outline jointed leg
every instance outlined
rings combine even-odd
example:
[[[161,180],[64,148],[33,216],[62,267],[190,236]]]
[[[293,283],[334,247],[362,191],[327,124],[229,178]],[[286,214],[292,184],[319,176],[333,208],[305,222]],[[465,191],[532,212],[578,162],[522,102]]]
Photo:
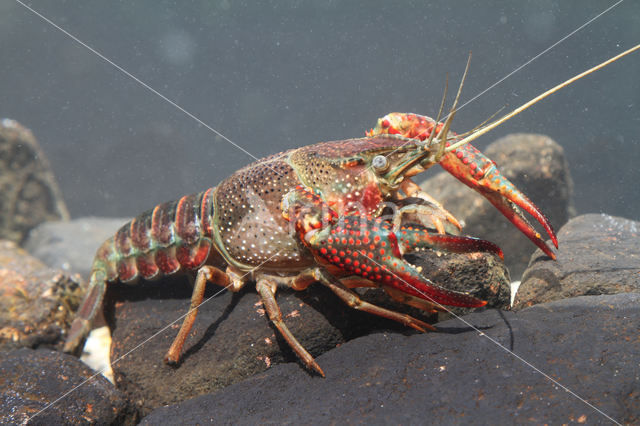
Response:
[[[330,289],[349,306],[355,309],[364,311],[376,315],[393,320],[422,332],[429,330],[437,330],[433,326],[408,315],[383,308],[362,300],[357,294],[344,285],[338,280],[322,269],[316,268],[314,271],[317,280]]]
[[[441,306],[420,298],[411,295],[394,288],[386,286],[382,287],[388,295],[394,300],[401,303],[423,310],[429,313],[446,312],[446,309]]]
[[[276,327],[292,349],[308,368],[315,370],[323,377],[325,377],[324,373],[312,356],[297,340],[290,331],[282,319],[282,314],[275,298],[276,284],[261,277],[256,284],[256,288],[262,299],[266,311],[271,321]]]
[[[393,222],[393,229],[396,233],[401,224],[403,214],[411,213],[418,214],[423,225],[428,226],[428,223],[424,223],[427,219],[431,221],[438,233],[445,234],[445,223],[451,224],[461,231],[462,226],[457,219],[432,197],[421,189],[419,185],[409,179],[405,179],[401,185],[403,191],[409,198],[418,198],[424,202],[424,204],[411,204],[400,208],[394,217]]]
[[[179,331],[170,348],[165,356],[165,362],[169,364],[175,364],[179,362],[183,346],[196,318],[199,306],[203,300],[207,281],[213,282],[218,285],[225,287],[229,285],[231,281],[229,277],[226,273],[215,267],[209,266],[203,266],[198,270],[192,295],[190,307],[189,311],[185,318]]]

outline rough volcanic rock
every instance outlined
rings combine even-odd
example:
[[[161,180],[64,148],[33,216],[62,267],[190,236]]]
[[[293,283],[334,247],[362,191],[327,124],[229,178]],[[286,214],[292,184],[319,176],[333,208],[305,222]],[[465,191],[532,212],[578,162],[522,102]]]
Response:
[[[443,332],[405,336],[395,333],[379,333],[355,339],[317,358],[327,374],[325,379],[310,375],[296,364],[280,365],[216,393],[202,396],[171,406],[158,409],[141,421],[143,425],[188,424],[256,424],[267,422],[290,424],[349,424],[353,423],[400,424],[508,424],[515,423],[550,424],[610,424],[609,416],[622,424],[637,424],[640,420],[640,379],[638,367],[640,356],[640,294],[620,294],[611,296],[585,296],[536,306],[517,312],[486,311],[465,316],[464,323],[456,319],[440,324]],[[507,351],[513,352],[559,383],[554,383]],[[482,331],[482,335],[470,329],[468,323]]]
[[[184,348],[185,354],[178,368],[164,365],[163,358],[177,332],[188,307],[191,290],[184,277],[142,283],[134,287],[116,284],[109,288],[109,299],[114,300],[113,309],[107,309],[108,322],[114,325],[111,360],[117,385],[138,403],[144,414],[157,407],[216,390],[267,369],[272,365],[289,362],[307,373],[266,316],[258,295],[252,289],[233,296],[225,291],[200,308],[196,322]],[[349,340],[376,330],[394,330],[400,333],[411,334],[411,330],[400,324],[349,308],[327,289],[317,284],[302,292],[280,291],[277,299],[286,323],[301,343],[312,355],[317,356]],[[446,276],[443,286],[453,286],[485,297],[502,306],[509,302],[504,291],[509,283],[504,266],[494,255],[483,253],[439,256],[433,253],[412,258],[413,263],[425,265],[425,275]],[[377,304],[427,320],[421,311],[397,304],[374,290],[367,290],[362,298]],[[468,279],[468,286],[456,281],[447,271],[455,271],[459,278]],[[208,290],[209,297],[221,289],[212,284]]]
[[[0,237],[21,244],[30,230],[42,222],[54,220],[65,220],[69,218],[68,212],[52,173],[47,160],[30,130],[25,128],[15,121],[3,118],[0,122],[0,195]]]
[[[602,214],[590,214],[575,217],[558,232],[559,242],[558,256],[556,261],[551,260],[539,250],[532,256],[530,266],[525,272],[514,302],[514,309],[520,308],[550,301],[584,295],[613,294],[627,292],[640,292],[640,222]]]
[[[81,299],[83,291],[78,282],[78,277],[71,277],[48,267],[16,246],[12,241],[0,240],[0,351],[24,346],[34,348],[44,344],[53,347],[61,345],[62,336],[68,328]]]
[[[24,246],[30,253],[51,267],[72,273],[78,273],[86,279],[88,278],[94,257],[98,248],[105,240],[114,235],[117,230],[130,219],[104,218],[87,217],[66,221],[48,222],[40,225],[30,232]]]
[[[498,140],[489,145],[484,152],[499,165],[499,170],[540,208],[556,229],[565,224],[572,214],[572,192],[573,184],[562,147],[546,136],[533,134],[512,134]],[[505,262],[513,279],[520,277],[536,247],[491,204],[483,197],[444,171],[420,184],[422,188],[440,202],[455,216],[466,223],[462,233],[491,241],[499,245],[505,253]]]
[[[0,358],[0,424],[11,424],[49,425],[56,424],[134,424],[137,416],[132,406],[127,401],[123,394],[103,377],[94,373],[77,359],[72,356],[49,350],[34,350],[24,348],[17,350],[6,352]],[[65,394],[78,386],[72,393]]]

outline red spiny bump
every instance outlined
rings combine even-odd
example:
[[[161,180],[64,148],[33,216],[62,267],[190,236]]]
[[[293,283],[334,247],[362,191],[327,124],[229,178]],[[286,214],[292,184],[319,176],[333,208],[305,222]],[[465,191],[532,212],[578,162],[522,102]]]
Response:
[[[352,262],[351,258],[346,258],[345,261],[345,263],[350,264]]]
[[[362,272],[360,268],[356,268],[355,271],[356,274],[361,274],[361,272]]]
[[[347,243],[347,238],[342,238],[341,242],[342,242],[343,245],[346,245]]]
[[[357,267],[361,264],[360,263],[358,260],[355,260],[353,263],[354,266]]]
[[[344,251],[340,251],[339,254],[342,258],[343,257],[345,256],[345,252]]]
[[[385,254],[385,250],[384,249],[380,249],[379,251],[380,255],[384,255]]]
[[[326,255],[327,253],[327,249],[323,247],[320,250],[321,254]]]
[[[382,120],[381,124],[382,128],[388,128],[390,125],[390,123],[388,119],[383,119],[385,120]]]
[[[371,272],[372,268],[373,270],[372,266],[368,265],[370,266],[367,266],[366,270],[367,272]]]
[[[337,256],[335,256],[332,258],[333,262],[338,263],[340,260],[341,259]]]
[[[355,245],[359,245],[361,244],[361,240],[359,239],[358,238],[355,242]]]
[[[349,238],[348,240],[348,244],[350,245],[354,245],[355,240],[353,238]]]
[[[366,255],[370,258],[373,259],[374,255],[373,252],[370,252]]]
[[[475,170],[477,166],[477,164],[475,163],[471,163],[470,168],[473,170]]]
[[[333,248],[331,248],[331,254],[335,255],[336,253],[337,255],[337,249]]]
[[[365,244],[369,244],[370,241],[368,237],[364,237],[366,238],[363,238],[362,242]]]
[[[457,158],[461,159],[462,157],[463,159],[464,154],[461,150],[457,150],[456,153]]]
[[[379,242],[381,238],[379,237],[381,236],[377,235],[374,238],[374,242],[377,243]]]

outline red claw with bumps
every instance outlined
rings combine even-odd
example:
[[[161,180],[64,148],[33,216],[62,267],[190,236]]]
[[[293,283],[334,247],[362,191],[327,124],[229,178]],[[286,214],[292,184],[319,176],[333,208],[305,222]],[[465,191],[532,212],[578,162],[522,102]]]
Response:
[[[440,161],[440,165],[459,180],[481,194],[537,246],[552,259],[556,258],[555,254],[542,237],[527,220],[520,208],[532,215],[544,228],[556,248],[558,247],[557,237],[548,219],[532,201],[512,184],[497,168],[495,163],[470,144],[466,144],[452,151],[445,153]],[[443,123],[437,123],[431,118],[415,114],[401,113],[391,113],[378,120],[377,126],[367,132],[367,136],[374,136],[384,134],[395,134],[410,138],[424,140],[428,139],[434,130],[438,134],[443,127]],[[451,144],[447,140],[446,147]]]
[[[503,258],[502,250],[493,243],[475,238],[429,233],[426,229],[401,226],[397,233],[393,233],[391,223],[367,215],[351,214],[339,218],[334,214],[326,214],[328,208],[321,198],[299,185],[295,190],[288,194],[286,200],[288,211],[286,218],[293,223],[303,243],[320,263],[331,267],[335,276],[357,276],[371,281],[380,287],[395,289],[407,294],[438,304],[465,307],[478,307],[485,306],[486,302],[465,293],[448,290],[439,286],[422,275],[420,269],[406,262],[402,257],[405,253],[427,249],[438,249],[455,252],[489,251]],[[321,217],[325,222],[319,227]]]

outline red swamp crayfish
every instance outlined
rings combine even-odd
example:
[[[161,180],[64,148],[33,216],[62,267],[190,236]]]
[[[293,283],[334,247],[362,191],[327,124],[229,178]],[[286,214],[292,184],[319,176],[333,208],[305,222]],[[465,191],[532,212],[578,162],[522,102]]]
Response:
[[[305,365],[324,376],[322,369],[293,335],[283,321],[275,296],[278,285],[301,291],[316,281],[326,286],[351,307],[394,320],[420,331],[435,330],[433,326],[403,313],[393,311],[363,301],[352,289],[358,287],[381,287],[393,299],[428,312],[443,310],[442,305],[480,307],[487,303],[468,294],[446,289],[424,277],[418,269],[403,259],[405,253],[422,249],[434,249],[457,252],[490,251],[502,257],[502,251],[493,243],[475,238],[448,234],[447,229],[461,228],[458,221],[410,179],[437,163],[463,182],[483,195],[548,256],[555,258],[554,252],[528,222],[520,209],[530,213],[543,227],[557,248],[557,239],[549,222],[534,204],[500,173],[493,162],[468,143],[564,86],[638,49],[639,45],[553,88],[500,119],[460,136],[449,131],[464,80],[464,76],[449,115],[443,123],[439,122],[442,106],[436,120],[415,114],[393,113],[381,118],[365,138],[319,143],[272,155],[240,169],[215,187],[165,203],[143,213],[122,227],[97,250],[86,295],[71,326],[64,348],[66,352],[76,353],[82,348],[92,322],[103,301],[107,283],[118,281],[127,283],[142,278],[147,280],[181,271],[197,271],[190,309],[165,358],[167,363],[177,363],[209,282],[237,291],[253,280],[269,318]],[[393,216],[382,216],[385,207],[392,207]],[[408,222],[424,224],[425,228],[410,226]]]

